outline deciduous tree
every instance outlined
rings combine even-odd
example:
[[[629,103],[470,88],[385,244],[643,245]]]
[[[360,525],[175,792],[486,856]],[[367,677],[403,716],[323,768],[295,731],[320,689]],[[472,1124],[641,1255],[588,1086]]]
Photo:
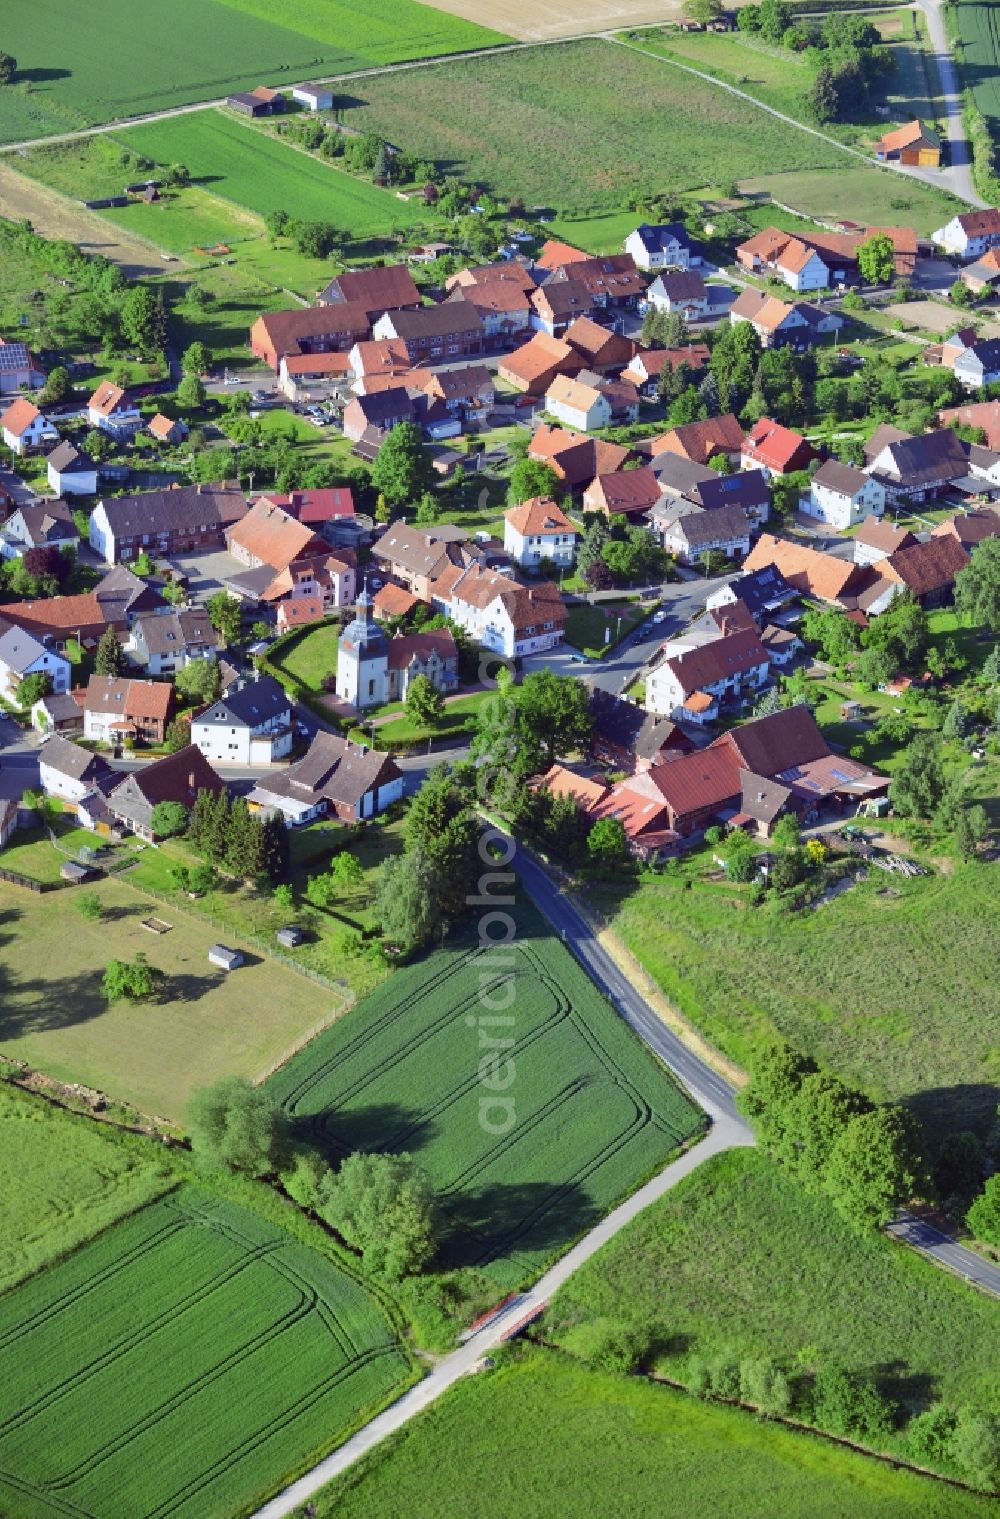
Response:
[[[196,1161],[209,1168],[223,1167],[255,1176],[269,1175],[279,1169],[287,1153],[288,1128],[284,1113],[272,1100],[267,1092],[241,1077],[232,1074],[194,1092],[188,1105],[187,1115]]]
[[[322,1218],[362,1253],[367,1268],[394,1280],[421,1270],[435,1254],[438,1227],[435,1197],[429,1177],[408,1154],[354,1154],[343,1161],[338,1172],[325,1177],[319,1186],[316,1207]]]

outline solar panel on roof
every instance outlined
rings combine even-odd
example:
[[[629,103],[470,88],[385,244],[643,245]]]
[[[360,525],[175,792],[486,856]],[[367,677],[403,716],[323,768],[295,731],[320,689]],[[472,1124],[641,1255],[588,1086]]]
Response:
[[[29,361],[28,349],[25,344],[19,342],[0,344],[0,371],[8,371],[13,369],[25,367]]]

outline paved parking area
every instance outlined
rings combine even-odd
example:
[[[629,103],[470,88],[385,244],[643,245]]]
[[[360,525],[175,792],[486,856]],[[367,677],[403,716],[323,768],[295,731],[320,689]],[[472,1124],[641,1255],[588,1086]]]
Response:
[[[194,602],[203,603],[211,595],[223,588],[223,582],[231,576],[245,571],[247,566],[240,563],[224,549],[172,556],[168,562],[175,571],[187,577],[190,597]]]

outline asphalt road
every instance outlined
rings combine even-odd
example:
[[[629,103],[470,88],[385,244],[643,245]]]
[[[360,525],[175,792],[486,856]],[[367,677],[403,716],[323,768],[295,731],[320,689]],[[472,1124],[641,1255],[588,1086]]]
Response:
[[[916,1249],[940,1266],[961,1276],[964,1280],[1000,1297],[1000,1267],[992,1264],[924,1221],[905,1211],[887,1230],[892,1236]]]

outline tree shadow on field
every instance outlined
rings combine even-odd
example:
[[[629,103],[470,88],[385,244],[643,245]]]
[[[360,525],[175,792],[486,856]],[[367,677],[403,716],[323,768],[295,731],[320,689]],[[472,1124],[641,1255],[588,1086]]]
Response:
[[[106,1011],[108,1006],[100,988],[104,969],[63,977],[21,975],[8,961],[0,967],[0,1044],[33,1034],[53,1032],[88,1022]]]
[[[358,1151],[369,1153],[409,1153],[419,1161],[420,1151],[434,1139],[438,1132],[437,1123],[416,1109],[393,1102],[346,1110],[332,1107],[310,1114],[294,1114],[290,1116],[291,1137],[298,1143],[315,1150],[330,1164],[336,1166],[347,1156]]]
[[[36,84],[72,77],[72,71],[64,68],[38,67],[34,68],[20,68],[16,71],[15,80],[18,83],[24,82]]]
[[[447,1219],[440,1254],[449,1267],[483,1266],[500,1257],[526,1251],[548,1254],[564,1250],[574,1239],[587,1231],[599,1219],[601,1211],[576,1183],[545,1182],[496,1183],[469,1193],[458,1193],[445,1200],[443,1210]]]
[[[938,1398],[939,1380],[933,1372],[913,1372],[905,1361],[896,1360],[877,1364],[870,1368],[880,1391],[910,1413],[917,1413],[930,1406]]]
[[[1000,1085],[990,1082],[979,1082],[927,1089],[902,1098],[903,1105],[917,1117],[923,1129],[926,1153],[933,1154],[947,1135],[963,1130],[972,1130],[981,1141],[985,1140],[995,1120],[1000,1102]]]

